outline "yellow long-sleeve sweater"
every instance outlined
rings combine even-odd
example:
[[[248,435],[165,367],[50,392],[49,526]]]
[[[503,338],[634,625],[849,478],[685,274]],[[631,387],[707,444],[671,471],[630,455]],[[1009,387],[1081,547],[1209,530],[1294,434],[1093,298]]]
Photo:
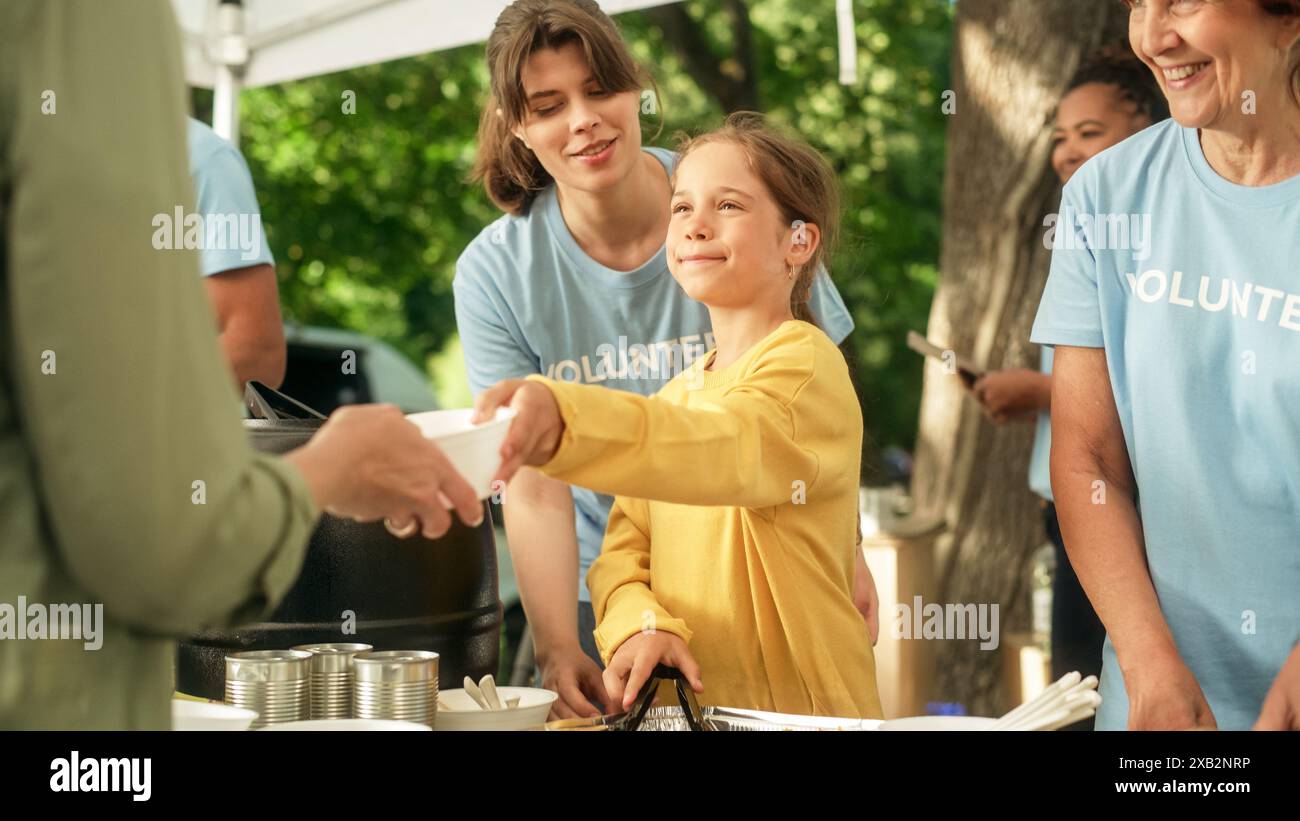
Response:
[[[566,425],[558,451],[542,471],[554,478],[616,495],[600,556],[587,574],[597,620],[596,640],[606,664],[623,641],[649,627],[681,636],[701,666],[704,689],[700,703],[801,714],[880,718],[872,648],[864,621],[852,603],[862,417],[843,357],[826,334],[806,322],[788,320],[730,365],[717,371],[705,370],[716,354],[707,353],[652,397],[530,376],[553,390]]]

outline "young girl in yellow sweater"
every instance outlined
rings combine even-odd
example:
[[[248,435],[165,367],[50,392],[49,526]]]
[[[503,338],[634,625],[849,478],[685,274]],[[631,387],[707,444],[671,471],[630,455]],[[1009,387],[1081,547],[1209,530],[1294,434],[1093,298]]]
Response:
[[[500,382],[477,397],[477,419],[490,418],[497,407],[508,404],[518,412],[503,447],[499,479],[508,480],[521,465],[535,466],[548,476],[616,496],[600,556],[588,572],[610,705],[627,707],[660,661],[683,671],[704,704],[813,715],[879,718],[881,714],[868,628],[851,601],[863,419],[845,360],[833,342],[814,324],[806,303],[811,282],[838,225],[838,197],[834,174],[816,150],[765,125],[757,114],[734,114],[722,128],[685,142],[674,177],[667,250],[671,273],[688,295],[708,306],[717,345],[650,397],[534,376]]]

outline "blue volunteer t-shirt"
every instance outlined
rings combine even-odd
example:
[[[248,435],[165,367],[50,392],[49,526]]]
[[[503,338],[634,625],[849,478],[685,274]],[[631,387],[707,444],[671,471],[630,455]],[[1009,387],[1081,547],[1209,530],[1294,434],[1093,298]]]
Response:
[[[1245,187],[1223,180],[1206,162],[1197,132],[1169,120],[1150,128],[1089,160],[1065,187],[1050,275],[1031,337],[1036,343],[1105,348],[1111,383],[1138,489],[1140,514],[1151,578],[1180,653],[1200,684],[1221,729],[1248,729],[1255,721],[1267,690],[1300,635],[1300,323],[1300,176],[1267,187]],[[1105,642],[1098,728],[1125,728],[1128,705],[1110,638]]]
[[[498,381],[538,373],[555,379],[601,385],[649,396],[659,390],[674,375],[715,346],[707,307],[687,296],[670,274],[665,247],[634,271],[622,272],[602,266],[585,253],[567,229],[552,185],[540,193],[525,216],[503,216],[485,228],[459,258],[453,284],[457,322],[472,391],[475,395]],[[613,497],[573,486],[579,554],[579,593],[581,601],[591,601],[584,577],[599,554]],[[828,336],[839,344],[852,331],[853,321],[825,270],[818,270],[809,305]],[[645,147],[671,174],[677,160],[675,153],[661,148]]]
[[[197,211],[204,219],[201,271],[204,277],[230,270],[274,263],[264,232],[252,178],[245,160],[236,147],[215,133],[208,125],[189,117],[187,134],[190,172],[197,197]]]

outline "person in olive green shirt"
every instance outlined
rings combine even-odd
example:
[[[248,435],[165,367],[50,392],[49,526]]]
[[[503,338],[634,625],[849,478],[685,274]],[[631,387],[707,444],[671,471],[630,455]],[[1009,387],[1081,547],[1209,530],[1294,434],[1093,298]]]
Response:
[[[418,525],[432,538],[450,527],[449,506],[472,525],[484,515],[474,492],[430,443],[391,406],[348,407],[334,414],[308,445],[280,459],[254,454],[230,408],[235,400],[200,281],[196,251],[154,248],[154,216],[196,207],[186,161],[186,105],[176,25],[166,0],[79,3],[68,0],[6,0],[0,6],[0,458],[0,729],[167,729],[175,642],[204,626],[228,625],[264,617],[293,583],[320,509],[364,520],[390,519],[394,526]],[[52,611],[70,605],[103,605],[94,642],[15,632],[19,602]]]

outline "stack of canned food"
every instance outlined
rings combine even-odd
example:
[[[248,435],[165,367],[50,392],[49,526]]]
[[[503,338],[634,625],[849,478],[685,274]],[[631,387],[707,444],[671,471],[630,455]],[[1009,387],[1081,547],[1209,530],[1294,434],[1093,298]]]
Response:
[[[324,643],[298,646],[288,650],[264,650],[232,653],[226,657],[225,703],[258,712],[252,730],[268,725],[311,719],[330,720],[357,718],[416,722],[432,728],[437,714],[438,688],[438,653],[426,651],[374,651],[370,645],[354,643]]]

